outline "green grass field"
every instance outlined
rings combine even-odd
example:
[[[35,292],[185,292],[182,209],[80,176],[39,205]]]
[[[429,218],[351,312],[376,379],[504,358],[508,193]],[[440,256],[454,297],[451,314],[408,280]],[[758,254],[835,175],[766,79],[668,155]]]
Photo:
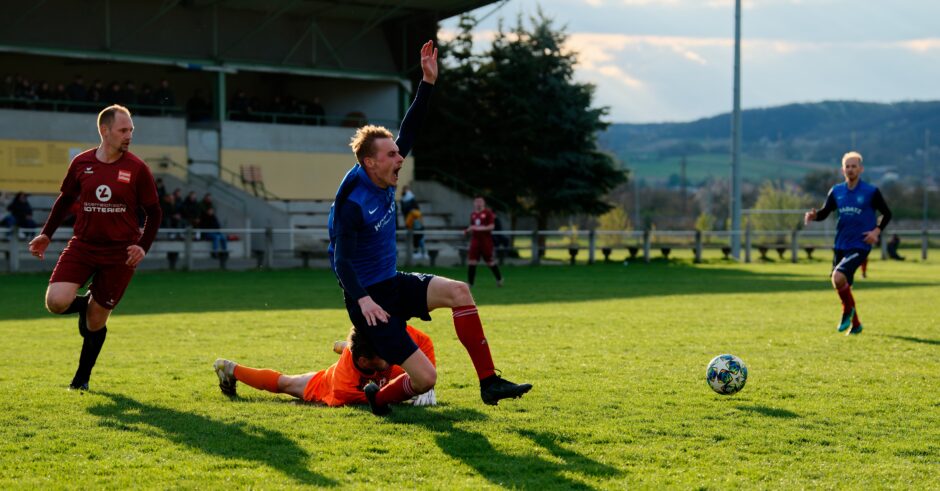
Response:
[[[397,407],[389,418],[377,418],[362,407],[334,408],[294,403],[290,398],[239,387],[240,397],[231,401],[219,392],[211,364],[217,356],[293,374],[323,368],[336,360],[330,345],[345,335],[348,324],[338,288],[328,271],[140,273],[110,323],[108,339],[87,394],[67,391],[80,345],[75,318],[47,315],[41,306],[47,275],[0,276],[2,363],[0,378],[0,488],[294,488],[302,486],[383,489],[440,488],[603,489],[805,489],[940,488],[940,260],[871,263],[869,279],[856,281],[856,296],[866,331],[855,338],[835,333],[839,301],[827,283],[827,261],[734,265],[716,261],[693,266],[688,261],[504,268],[508,286],[497,290],[488,271],[480,270],[475,292],[495,359],[507,378],[536,385],[525,398],[483,406],[469,359],[456,338],[448,311],[439,311],[433,322],[416,324],[434,337],[439,365],[436,408]],[[709,359],[728,351],[747,362],[751,375],[743,392],[727,398],[711,392],[703,378]],[[462,269],[437,269],[436,273],[463,278]]]

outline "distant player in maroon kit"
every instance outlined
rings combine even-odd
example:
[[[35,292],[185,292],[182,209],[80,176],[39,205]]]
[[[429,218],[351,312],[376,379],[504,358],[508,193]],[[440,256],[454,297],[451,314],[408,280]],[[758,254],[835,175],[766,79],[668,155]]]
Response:
[[[468,284],[473,287],[476,274],[476,267],[481,256],[492,271],[499,287],[503,286],[503,279],[494,258],[494,247],[492,233],[495,227],[495,215],[493,211],[487,208],[484,198],[476,197],[473,202],[474,210],[471,214],[470,225],[465,232],[471,234],[471,240],[468,255]]]
[[[79,205],[73,236],[59,258],[51,275],[45,299],[47,310],[57,314],[79,313],[79,333],[84,337],[78,368],[70,385],[72,389],[87,390],[90,376],[107,334],[106,324],[111,312],[120,301],[138,265],[154,240],[162,217],[153,177],[146,163],[128,151],[134,129],[130,112],[123,106],[111,105],[98,114],[98,126],[101,144],[78,155],[72,160],[61,186],[59,195],[40,234],[28,244],[31,254],[42,260],[53,235],[76,200]],[[89,280],[93,280],[86,295],[77,296],[78,289]],[[141,225],[137,214],[141,208],[145,214],[145,222]]]

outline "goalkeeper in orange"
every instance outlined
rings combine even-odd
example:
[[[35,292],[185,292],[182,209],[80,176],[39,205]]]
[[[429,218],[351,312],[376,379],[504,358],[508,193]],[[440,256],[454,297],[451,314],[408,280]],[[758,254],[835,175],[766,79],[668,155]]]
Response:
[[[375,383],[380,387],[406,372],[399,366],[389,364],[377,355],[367,337],[360,335],[353,327],[346,341],[339,341],[334,344],[334,351],[340,354],[340,360],[324,370],[297,375],[284,375],[274,370],[250,368],[225,359],[217,359],[213,365],[219,379],[219,387],[225,395],[236,396],[236,385],[239,381],[256,389],[277,393],[285,393],[309,402],[317,402],[332,406],[340,406],[348,404],[369,404],[363,389],[368,383]],[[433,344],[428,335],[408,324],[406,331],[432,364],[436,366]],[[432,388],[429,392],[416,396],[414,405],[436,405],[436,397]]]

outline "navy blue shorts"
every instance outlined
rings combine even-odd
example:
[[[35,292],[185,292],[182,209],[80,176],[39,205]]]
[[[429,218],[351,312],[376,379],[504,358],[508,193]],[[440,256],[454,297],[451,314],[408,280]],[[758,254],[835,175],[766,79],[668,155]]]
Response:
[[[863,249],[854,249],[844,250],[834,249],[833,264],[833,271],[839,271],[845,275],[850,285],[854,283],[854,273],[864,262],[867,258],[870,251]]]
[[[427,306],[427,290],[433,275],[427,274],[398,272],[396,276],[365,288],[370,297],[390,315],[388,324],[379,322],[376,326],[368,326],[356,299],[351,299],[344,291],[345,304],[350,318],[357,331],[365,334],[372,342],[378,355],[390,364],[399,365],[415,352],[418,348],[406,331],[406,320],[416,317],[426,321],[431,321]]]

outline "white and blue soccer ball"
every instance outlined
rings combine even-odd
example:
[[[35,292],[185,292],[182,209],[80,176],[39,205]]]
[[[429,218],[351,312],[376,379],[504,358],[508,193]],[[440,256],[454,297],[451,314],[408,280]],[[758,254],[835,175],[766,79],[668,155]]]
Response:
[[[730,395],[738,392],[744,387],[748,376],[748,371],[744,362],[736,356],[729,354],[724,354],[716,357],[709,362],[706,372],[706,379],[709,385],[716,393],[724,395]]]

